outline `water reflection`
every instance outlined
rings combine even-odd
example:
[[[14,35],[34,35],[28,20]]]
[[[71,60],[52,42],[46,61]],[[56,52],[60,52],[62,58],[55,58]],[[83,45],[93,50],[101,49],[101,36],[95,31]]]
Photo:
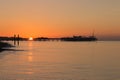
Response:
[[[31,41],[29,41],[28,45],[29,49],[28,56],[28,62],[33,62],[33,55],[32,51],[33,47],[33,42]]]
[[[33,41],[29,41],[28,44],[29,48],[32,48],[33,46]]]
[[[93,43],[83,42],[79,43],[67,42],[37,42],[30,41],[26,42],[21,42],[21,44],[18,48],[17,46],[16,49],[22,49],[26,51],[7,51],[0,53],[0,76],[0,80],[119,80],[120,68],[120,63],[119,65],[120,57],[119,59],[120,55],[119,46],[120,46],[119,42],[114,42],[110,43],[106,42],[102,43],[103,42]],[[5,56],[6,57],[2,58],[1,57]]]
[[[26,62],[25,60],[22,65],[24,66],[28,66],[27,67],[23,67],[20,73],[20,74],[29,75],[33,75],[34,73],[33,66],[34,68],[33,59],[33,53],[32,52],[28,52],[25,58],[26,58]]]
[[[30,72],[27,72],[25,73],[30,75],[34,73],[31,71],[32,72],[29,71]]]
[[[32,75],[34,73],[32,69],[26,69],[25,71],[17,72],[20,74],[28,75]]]
[[[33,54],[34,53],[30,52],[28,54],[28,62],[33,62]]]

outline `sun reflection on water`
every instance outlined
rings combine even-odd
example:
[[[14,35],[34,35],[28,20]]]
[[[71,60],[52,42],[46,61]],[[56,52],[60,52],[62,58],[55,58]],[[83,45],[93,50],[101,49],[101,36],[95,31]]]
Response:
[[[30,52],[28,54],[28,62],[33,62],[33,54],[34,53]]]
[[[33,47],[33,43],[31,42],[30,42],[28,44],[29,49],[28,56],[28,62],[32,62],[33,60],[33,55],[32,51]]]
[[[33,42],[29,41],[28,43],[28,47],[31,48],[33,47]]]

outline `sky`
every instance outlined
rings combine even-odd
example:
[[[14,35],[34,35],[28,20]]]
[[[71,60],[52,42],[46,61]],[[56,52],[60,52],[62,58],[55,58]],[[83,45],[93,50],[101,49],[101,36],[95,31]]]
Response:
[[[96,37],[101,40],[120,40],[120,0],[0,0],[0,36],[12,36],[15,34],[20,34],[20,36],[25,37],[30,37],[30,36],[34,37],[38,37],[42,36],[47,37],[60,37],[77,35],[90,36],[94,32]]]

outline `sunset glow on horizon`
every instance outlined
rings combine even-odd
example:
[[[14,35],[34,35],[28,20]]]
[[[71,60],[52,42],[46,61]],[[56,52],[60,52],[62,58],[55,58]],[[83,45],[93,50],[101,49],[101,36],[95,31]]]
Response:
[[[30,37],[28,36],[37,37],[42,37],[40,36],[47,37],[60,37],[78,35],[88,36],[92,35],[93,31],[95,31],[95,36],[96,36],[101,39],[119,39],[120,41],[120,4],[120,0],[1,0],[0,3],[1,10],[0,11],[0,36],[13,36],[13,34],[20,34],[20,36],[25,37]]]
[[[29,37],[29,41],[33,41],[33,37]]]

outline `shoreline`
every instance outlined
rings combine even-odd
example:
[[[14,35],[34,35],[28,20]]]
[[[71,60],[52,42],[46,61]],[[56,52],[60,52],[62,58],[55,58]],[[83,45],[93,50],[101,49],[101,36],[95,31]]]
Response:
[[[9,49],[7,48],[14,47],[12,45],[6,42],[1,42],[0,40],[0,52],[7,50]]]

